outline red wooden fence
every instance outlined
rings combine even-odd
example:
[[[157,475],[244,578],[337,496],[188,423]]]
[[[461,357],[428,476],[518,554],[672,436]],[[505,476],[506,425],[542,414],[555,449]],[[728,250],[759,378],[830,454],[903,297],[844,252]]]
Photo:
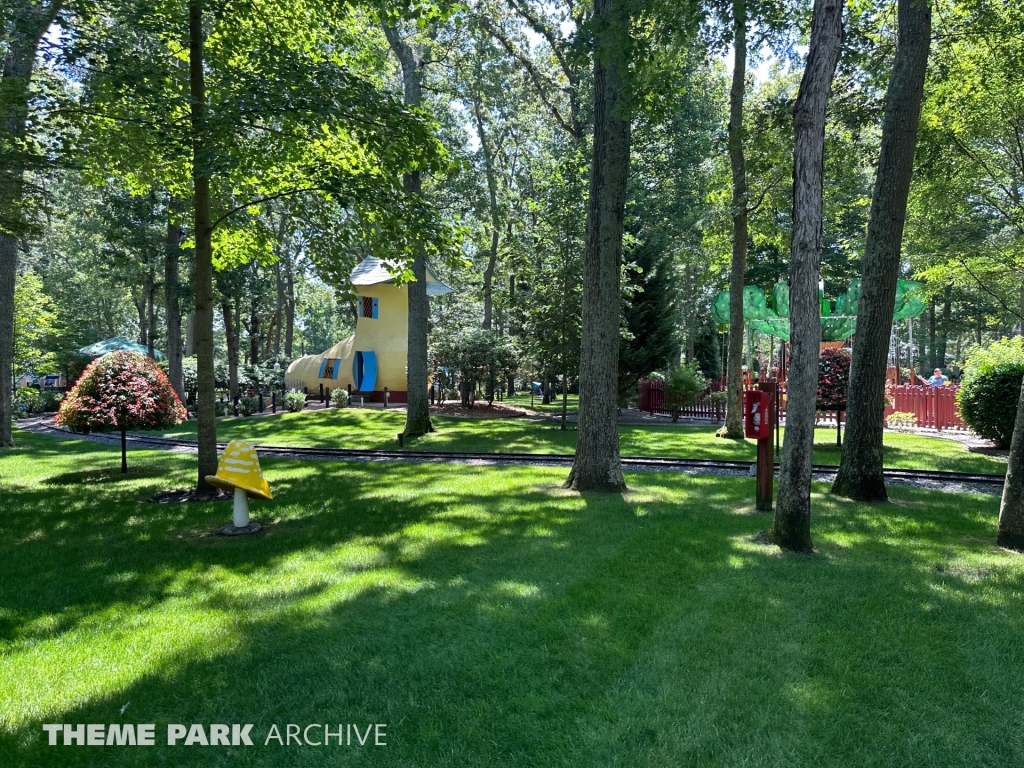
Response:
[[[886,395],[895,406],[886,406],[885,417],[896,411],[915,413],[917,426],[921,428],[967,430],[956,406],[956,393],[959,387],[954,385],[940,387],[903,385],[890,388]],[[639,387],[639,410],[652,414],[671,415],[664,402],[664,382],[659,380],[642,380]],[[725,419],[725,403],[709,398],[710,393],[724,388],[721,384],[715,383],[701,395],[695,405],[683,409],[682,415],[688,417],[700,417],[718,420]],[[747,385],[744,389],[756,389]],[[785,397],[783,403],[783,414],[785,410]]]
[[[895,411],[915,413],[918,427],[931,428],[939,430],[946,429],[966,430],[967,427],[961,418],[956,403],[956,396],[959,386],[951,385],[936,387],[916,385],[891,386],[886,395],[895,406],[887,406],[885,413],[886,418]]]

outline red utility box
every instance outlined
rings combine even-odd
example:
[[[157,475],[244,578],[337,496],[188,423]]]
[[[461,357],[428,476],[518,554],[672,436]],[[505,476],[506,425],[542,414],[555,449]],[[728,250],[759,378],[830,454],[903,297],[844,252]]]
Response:
[[[745,437],[761,440],[771,438],[771,429],[772,415],[770,411],[771,397],[770,393],[756,390],[749,390],[744,393],[744,407]]]

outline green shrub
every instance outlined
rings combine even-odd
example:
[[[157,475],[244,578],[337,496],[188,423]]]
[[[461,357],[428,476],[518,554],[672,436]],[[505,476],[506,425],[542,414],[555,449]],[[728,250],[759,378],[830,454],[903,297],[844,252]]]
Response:
[[[1010,446],[1024,374],[1024,362],[1013,364],[1004,362],[987,370],[966,375],[957,396],[957,401],[963,421],[977,434],[993,441],[1003,449]]]
[[[306,400],[306,396],[303,392],[293,391],[287,393],[284,397],[284,407],[290,412],[296,412],[300,411],[304,408]]]
[[[349,396],[346,389],[339,387],[331,391],[331,403],[334,408],[343,408],[347,406],[349,402]]]
[[[43,400],[38,389],[31,387],[22,387],[17,389],[14,395],[14,410],[29,414],[42,412],[43,408]]]
[[[59,408],[60,404],[64,398],[63,393],[53,390],[48,390],[41,393],[42,406],[43,412],[56,412]]]
[[[670,371],[665,383],[665,405],[671,414],[673,423],[677,421],[683,409],[694,404],[699,396],[708,387],[708,382],[696,363],[689,363],[675,368]]]
[[[1001,447],[1008,447],[1011,440],[1024,371],[1024,340],[1020,337],[999,339],[985,347],[976,346],[968,351],[963,371],[962,385],[958,393],[957,401],[963,421],[980,436],[993,440]]]
[[[260,398],[255,396],[244,396],[239,399],[239,411],[242,416],[250,416],[259,412]]]
[[[899,432],[908,432],[917,425],[917,418],[915,413],[911,412],[902,412],[898,411],[889,415],[886,420],[889,428]]]

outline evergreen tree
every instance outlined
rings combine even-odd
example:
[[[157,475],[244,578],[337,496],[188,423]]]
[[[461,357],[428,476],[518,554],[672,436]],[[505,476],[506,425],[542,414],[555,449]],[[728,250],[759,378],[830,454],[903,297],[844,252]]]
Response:
[[[619,401],[622,406],[636,391],[638,380],[650,373],[679,363],[671,357],[678,348],[677,321],[673,298],[678,288],[672,265],[671,253],[664,249],[663,239],[657,235],[634,249],[631,255],[636,268],[628,271],[627,282],[630,293],[624,313],[623,324],[628,333],[621,335],[619,352]]]

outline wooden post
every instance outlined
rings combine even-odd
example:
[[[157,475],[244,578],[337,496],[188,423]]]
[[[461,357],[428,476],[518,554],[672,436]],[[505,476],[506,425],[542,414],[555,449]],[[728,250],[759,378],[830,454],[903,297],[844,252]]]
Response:
[[[768,437],[757,440],[757,455],[756,500],[755,507],[757,511],[771,512],[773,508],[774,478],[774,434],[777,427],[775,416],[776,402],[778,395],[778,389],[776,381],[760,382],[757,389],[769,393],[771,400],[762,417],[770,420]]]
[[[276,396],[276,390],[272,392],[272,414],[276,414],[277,409]]]

